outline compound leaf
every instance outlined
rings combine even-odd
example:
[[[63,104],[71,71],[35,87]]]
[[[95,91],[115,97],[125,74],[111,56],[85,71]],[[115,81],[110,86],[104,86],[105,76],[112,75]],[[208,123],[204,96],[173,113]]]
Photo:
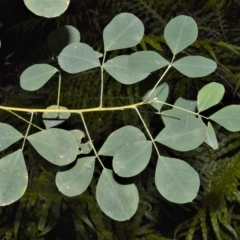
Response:
[[[1,171],[0,178],[0,206],[5,206],[10,204],[16,201],[21,198],[26,190],[28,181],[28,175],[25,162],[21,148],[11,154],[6,156],[0,160],[0,173]]]
[[[133,71],[141,73],[149,73],[155,71],[168,65],[170,63],[165,59],[162,56],[156,52],[152,51],[140,51],[130,55],[128,59],[128,65]]]
[[[113,166],[114,172],[118,175],[122,177],[131,177],[136,175],[143,171],[146,167],[149,162],[151,156],[152,148],[152,142],[150,141],[143,141],[139,142],[134,142],[129,144],[129,145],[122,148],[114,155],[113,162]]]
[[[24,2],[27,8],[35,14],[39,16],[42,16],[47,18],[51,18],[59,16],[66,11],[70,2],[70,0],[56,0],[52,1],[48,0],[25,0]]]
[[[75,160],[77,155],[78,155],[79,151],[77,142],[75,138],[72,134],[65,130],[54,128],[45,130],[42,131],[31,135],[27,138],[29,141],[40,155],[50,162],[59,166],[61,166],[69,164]]]
[[[114,50],[127,48],[132,47],[136,45],[140,42],[143,37],[144,32],[144,28],[143,24],[139,18],[130,13],[123,13],[116,15],[112,20],[105,28],[103,32],[104,48],[105,51],[110,51]]]
[[[222,100],[225,90],[223,85],[215,82],[213,82],[204,86],[199,92],[197,98],[198,111],[200,112],[205,110],[217,104]]]
[[[100,66],[100,63],[98,58],[94,50],[88,45],[84,43],[72,43],[64,48],[59,55],[58,60],[58,62],[61,68],[65,71],[69,73],[78,73]]]
[[[146,140],[145,136],[138,128],[131,126],[125,126],[117,130],[110,134],[106,141],[104,143],[99,152],[99,155],[112,156],[113,156],[121,149],[126,146],[127,146],[133,142],[143,141]]]
[[[142,80],[146,78],[149,74],[150,73],[141,73],[133,71],[128,65],[128,60],[129,56],[127,55],[121,55],[109,60],[105,63],[104,64],[104,69],[114,78],[119,82],[123,84],[133,84]]]
[[[80,34],[78,30],[74,27],[69,25],[65,25],[56,29],[52,32],[49,35],[47,39],[47,45],[50,50],[56,55],[59,55],[63,48],[72,43],[76,43],[80,41]]]
[[[50,112],[44,112],[42,116],[44,124],[46,128],[50,128],[56,126],[60,124],[66,120],[70,117],[70,113],[65,112],[67,113]],[[48,109],[53,109],[68,110],[66,109],[68,108],[59,106],[53,105],[47,108]]]
[[[210,74],[215,71],[217,66],[215,62],[213,60],[205,58],[206,57],[196,56],[187,56],[178,60],[172,64],[172,66],[184,75],[191,78],[194,78],[206,76]]]
[[[192,44],[197,39],[198,33],[198,28],[196,23],[194,19],[190,17],[181,15],[172,19],[166,26],[164,30],[164,37],[165,39],[167,44],[171,50],[174,55],[175,55]]]
[[[23,138],[23,135],[18,131],[10,125],[5,123],[0,123],[0,151],[1,151],[12,145],[12,144],[16,142],[22,138]]]
[[[139,201],[139,197],[137,187],[133,184],[126,184],[122,185],[117,182],[114,178],[112,170],[104,169],[101,174],[96,189],[96,198],[99,206],[104,213],[111,218],[117,221],[122,221],[129,220],[133,216],[137,209]]]
[[[240,131],[240,105],[232,105],[225,107],[213,114],[209,117],[210,119],[214,121],[228,130],[233,132]]]
[[[57,173],[56,178],[56,184],[60,192],[69,197],[76,196],[84,192],[87,188],[88,187],[93,176],[94,169],[95,163],[95,157],[90,156],[92,157],[86,157],[77,159],[75,166],[68,170],[60,172]]]
[[[20,85],[24,90],[33,91],[34,91],[42,87],[58,70],[54,67],[50,65],[46,64],[35,64],[24,70],[20,77]]]
[[[169,201],[180,204],[191,202],[197,195],[200,186],[200,182],[198,174],[190,165],[183,161],[179,159],[166,157],[161,156],[158,160],[156,170],[155,176],[155,180],[156,186],[161,195]]]
[[[200,145],[201,145],[204,140],[206,136],[206,127],[202,120],[200,118],[190,117],[185,117],[167,126],[160,132],[156,138],[156,141],[164,145],[176,150],[181,151],[188,151],[196,148]]]

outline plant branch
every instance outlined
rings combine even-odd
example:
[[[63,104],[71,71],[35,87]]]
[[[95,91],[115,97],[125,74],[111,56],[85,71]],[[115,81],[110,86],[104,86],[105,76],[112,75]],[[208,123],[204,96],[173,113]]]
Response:
[[[73,110],[65,109],[36,109],[22,108],[8,107],[4,106],[0,106],[0,109],[8,111],[27,112],[38,112],[42,113],[44,112],[51,113],[49,112],[70,113],[77,113],[77,114],[89,112],[93,112],[108,111],[122,110],[129,109],[133,109],[138,106],[144,105],[155,101],[156,100],[151,100],[149,101],[144,101],[134,104],[116,107],[101,108],[99,107],[95,108],[81,109],[71,109]]]
[[[38,109],[20,108],[8,107],[4,106],[0,106],[0,109],[8,111],[17,116],[21,118],[19,115],[13,113],[12,111],[21,112],[37,112],[41,113],[45,112],[50,113],[54,112],[55,113],[74,113],[79,114],[89,112],[111,111],[116,111],[130,109],[134,109],[140,106],[152,103],[153,102],[158,102],[165,105],[182,110],[183,111],[188,112],[195,115],[199,116],[206,119],[210,119],[209,118],[199,114],[183,108],[170,104],[160,101],[156,99],[152,99],[154,100],[147,100],[137,103],[129,105],[122,106],[116,107],[108,107],[104,108],[102,107],[83,109],[71,109],[73,110],[67,109]],[[23,120],[27,122],[27,120],[23,119]],[[158,113],[156,114],[160,114],[162,113]],[[39,128],[36,126],[35,126],[35,127]]]

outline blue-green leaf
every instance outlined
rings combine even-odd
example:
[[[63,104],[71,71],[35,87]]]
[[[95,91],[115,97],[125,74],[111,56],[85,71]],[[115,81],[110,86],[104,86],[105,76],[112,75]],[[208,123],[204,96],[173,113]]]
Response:
[[[172,66],[184,75],[191,78],[194,78],[206,76],[210,74],[215,71],[217,66],[215,62],[212,60],[208,59],[204,57],[198,56],[188,56],[180,59],[173,63]]]
[[[140,51],[130,55],[128,59],[128,65],[133,71],[141,73],[149,73],[155,71],[168,65],[170,63],[165,59],[162,56],[156,52],[152,51]]]
[[[214,150],[218,148],[218,143],[215,132],[211,123],[209,121],[208,123],[206,137],[205,141],[208,145],[214,149]]]
[[[166,26],[164,30],[164,37],[165,39],[167,44],[171,50],[174,55],[175,55],[192,44],[197,39],[198,33],[198,28],[196,23],[194,19],[190,17],[181,15],[172,19]]]
[[[87,188],[88,187],[93,176],[94,169],[95,163],[95,157],[89,156],[91,157],[86,157],[77,159],[77,164],[76,162],[75,166],[68,170],[60,172],[57,173],[56,178],[56,184],[60,192],[69,197],[76,196],[84,192]]]
[[[166,157],[161,156],[158,160],[156,170],[155,176],[155,180],[156,186],[161,195],[169,201],[180,204],[191,202],[197,195],[200,185],[200,180],[198,174],[190,165],[183,161],[179,159]]]
[[[114,78],[119,82],[125,84],[133,84],[142,80],[146,78],[149,74],[150,73],[141,73],[133,71],[128,65],[128,55],[120,55],[122,56],[118,56],[112,59],[107,61],[103,66],[106,71]]]
[[[82,141],[82,138],[86,137],[85,136],[84,132],[80,130],[76,129],[68,131],[75,137],[76,141],[76,143],[77,141],[79,148]]]
[[[152,150],[152,142],[150,141],[143,141],[139,142],[133,142],[126,146],[122,148],[114,155],[113,162],[113,166],[114,172],[118,175],[122,177],[131,177],[136,175],[143,171],[146,167],[150,159]]]
[[[158,142],[173,149],[180,151],[187,151],[192,150],[196,148],[200,145],[201,145],[204,140],[206,137],[206,130],[207,130],[205,125],[200,118],[190,117],[185,117],[185,118],[178,120],[167,126],[157,135],[156,140]]]
[[[199,91],[197,99],[198,109],[199,112],[203,111],[217,104],[222,100],[225,90],[223,85],[215,82],[213,82],[206,85]]]
[[[11,154],[6,156],[0,160],[0,206],[5,206],[10,204],[16,201],[21,198],[26,190],[28,182],[28,173],[27,171],[25,162],[21,148]]]
[[[214,121],[228,130],[233,132],[240,131],[240,105],[232,105],[225,107],[213,114],[209,117],[210,119]]]
[[[129,220],[133,216],[137,209],[139,201],[139,197],[137,189],[134,184],[126,184],[122,185],[117,182],[114,178],[112,171],[108,169],[104,169],[101,174],[96,189],[96,198],[99,206],[104,213],[111,218],[117,221],[122,221]]]
[[[132,47],[138,44],[141,40],[143,36],[144,32],[144,28],[143,24],[140,20],[140,19],[130,13],[122,13],[114,17],[112,21],[106,26],[103,32],[104,48],[105,51],[110,51],[114,50],[127,48]]]
[[[23,138],[23,135],[18,131],[10,125],[5,123],[0,123],[0,151],[1,151],[12,145],[12,144],[16,142],[22,138]]]
[[[29,141],[40,155],[50,162],[59,166],[61,166],[69,164],[75,160],[77,155],[79,154],[79,151],[77,142],[75,138],[72,134],[65,130],[54,128],[49,128],[51,129],[44,130],[42,131],[31,135],[27,138]]]
[[[72,43],[76,43],[80,41],[80,34],[78,30],[74,27],[69,25],[64,25],[66,26],[62,26],[56,29],[52,32],[49,35],[47,39],[47,45],[50,50],[56,55],[59,55],[63,48]]]
[[[48,112],[44,112],[42,116],[43,121],[46,128],[50,128],[58,125],[62,123],[70,117],[70,113],[65,112],[67,113]],[[67,108],[66,107],[56,106],[57,105],[53,105],[47,108],[48,109],[54,109],[67,110]]]
[[[38,89],[42,87],[58,70],[54,67],[50,65],[46,64],[36,64],[29,67],[21,74],[20,79],[20,85],[24,90],[33,91]]]
[[[70,1],[71,0],[56,0],[52,1],[48,0],[25,0],[24,2],[27,8],[35,14],[42,17],[51,18],[59,16],[63,13],[65,12],[69,5]]]
[[[59,55],[58,60],[58,62],[61,68],[65,71],[69,73],[78,73],[94,68],[101,66],[98,58],[95,52],[89,45],[82,43],[72,43],[64,48]]]
[[[146,138],[144,134],[137,128],[132,126],[125,126],[117,130],[110,134],[106,141],[105,141],[98,154],[101,155],[109,156],[113,156],[121,149],[126,146],[127,146],[133,142],[143,141],[147,139]]]

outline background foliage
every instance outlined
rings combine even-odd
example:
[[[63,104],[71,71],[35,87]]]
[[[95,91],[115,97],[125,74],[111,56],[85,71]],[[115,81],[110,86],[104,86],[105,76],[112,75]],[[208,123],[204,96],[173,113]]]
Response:
[[[15,235],[20,239],[40,238],[45,239],[99,239],[134,239],[138,238],[147,239],[173,239],[175,231],[177,239],[190,239],[194,235],[193,239],[230,239],[239,236],[239,218],[238,165],[239,134],[229,134],[219,128],[218,138],[221,142],[218,152],[212,152],[206,145],[194,151],[181,154],[168,149],[167,155],[180,157],[187,160],[200,174],[202,185],[198,198],[191,204],[177,206],[163,200],[156,191],[151,176],[154,169],[154,156],[150,164],[150,168],[135,179],[141,197],[139,208],[136,215],[129,222],[121,223],[114,222],[104,216],[96,206],[92,192],[95,192],[96,180],[100,173],[95,172],[95,180],[91,184],[91,188],[81,196],[74,198],[63,197],[54,186],[54,175],[57,170],[52,166],[47,164],[30,149],[26,150],[28,170],[31,174],[30,187],[19,202],[8,207],[0,209],[2,218],[0,231],[2,236],[13,240]],[[191,97],[205,84],[212,81],[222,83],[228,91],[227,96],[223,99],[222,104],[239,103],[239,38],[240,20],[238,16],[240,5],[239,1],[177,1],[156,1],[134,0],[130,2],[116,1],[90,1],[72,0],[67,12],[57,19],[47,19],[39,18],[28,12],[20,1],[17,4],[22,11],[13,12],[11,4],[16,4],[9,1],[11,8],[0,2],[4,7],[0,16],[3,27],[0,80],[1,84],[1,96],[2,105],[13,106],[25,106],[38,107],[43,100],[48,106],[55,97],[55,83],[49,83],[48,87],[41,89],[38,94],[19,91],[19,77],[23,70],[34,63],[41,62],[47,62],[52,63],[46,44],[47,35],[58,26],[68,24],[74,25],[80,30],[83,41],[101,50],[102,30],[111,19],[119,12],[131,12],[140,18],[147,27],[143,42],[134,50],[151,49],[159,51],[162,56],[168,57],[169,52],[162,36],[164,27],[171,18],[181,14],[192,16],[197,22],[200,27],[200,35],[194,45],[186,50],[188,54],[197,54],[214,59],[218,64],[218,70],[209,77],[192,81],[183,77],[176,71],[172,71],[167,77],[167,81],[170,85],[172,101],[181,96]],[[89,72],[66,77],[71,80],[71,84],[66,80],[64,87],[70,90],[65,93],[66,107],[73,108],[84,108],[96,105],[98,98],[98,91],[93,92],[96,73],[94,70]],[[89,131],[97,133],[95,141],[97,147],[102,138],[106,138],[112,131],[131,122],[135,126],[142,128],[139,121],[133,112],[101,113],[97,116],[89,114],[87,121],[91,123]],[[114,81],[109,82],[109,88],[105,88],[105,106],[129,104],[140,98],[142,85],[124,87]],[[156,127],[157,117],[147,111],[144,116],[152,132],[160,132]],[[1,112],[1,122],[10,122],[19,130],[27,128],[24,124],[20,126],[7,114]],[[76,123],[76,119],[72,118],[65,125],[66,129],[70,129]],[[87,83],[88,91],[80,91],[82,82]],[[114,97],[120,95],[120,100]],[[83,127],[78,122],[80,130]],[[78,81],[79,77],[84,81]]]

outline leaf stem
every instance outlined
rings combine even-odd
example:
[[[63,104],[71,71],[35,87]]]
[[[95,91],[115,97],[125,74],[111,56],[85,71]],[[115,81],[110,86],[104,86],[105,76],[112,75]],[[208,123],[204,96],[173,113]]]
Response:
[[[96,157],[100,163],[103,168],[104,170],[105,168],[100,158],[99,157],[99,156],[92,142],[88,129],[86,124],[82,113],[80,113],[81,118],[85,129],[87,135],[90,143],[91,143],[94,153]]]
[[[147,98],[148,100],[151,94],[152,94],[155,89],[159,84],[168,71],[172,66],[172,64],[175,58],[175,55],[174,55],[166,70],[164,72],[160,78],[151,91],[148,96]]]
[[[104,71],[104,67],[103,66],[105,61],[106,55],[106,51],[104,51],[103,60],[101,66],[101,85],[100,100],[100,106],[98,107],[102,108],[103,104],[103,96],[104,82],[103,83],[104,79],[103,75]]]
[[[59,70],[59,77],[58,86],[58,90],[57,103],[57,109],[59,107],[60,99],[61,85],[61,73]]]
[[[155,143],[155,141],[152,136],[144,121],[144,120],[141,115],[138,109],[136,107],[135,109],[139,117],[143,124],[143,125],[147,132],[156,150],[158,157],[160,157],[160,154],[157,147]]]
[[[42,131],[43,129],[32,123],[25,119],[19,115],[10,110],[5,110],[14,115],[23,121],[29,124],[32,124],[30,125]]]
[[[183,108],[170,104],[157,100],[155,101],[165,105],[175,108],[179,109],[183,111],[188,112],[194,115],[199,116],[205,119],[209,120],[209,118],[199,114],[200,113],[196,113],[191,111],[184,108]],[[155,114],[161,114],[161,111],[160,113],[158,112]]]
[[[23,140],[22,148],[21,148],[23,151],[23,147],[24,148],[27,137],[32,123],[34,112],[31,112],[31,115],[28,127],[26,133],[24,137],[24,142]]]

